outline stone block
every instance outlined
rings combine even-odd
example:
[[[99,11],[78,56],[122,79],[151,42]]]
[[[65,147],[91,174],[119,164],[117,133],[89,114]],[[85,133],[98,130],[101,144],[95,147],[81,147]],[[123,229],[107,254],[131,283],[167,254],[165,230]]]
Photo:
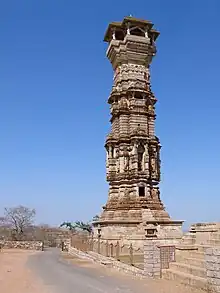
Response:
[[[150,259],[146,259],[144,260],[144,264],[157,264],[158,262],[158,261],[152,258],[148,258]]]
[[[208,292],[213,293],[220,293],[220,286],[211,285],[213,286],[208,286]]]
[[[213,263],[220,264],[220,257],[219,257],[215,255],[206,255],[205,257],[205,261],[208,262]]]
[[[11,249],[19,249],[36,250],[43,250],[43,242],[41,241],[0,241],[0,246],[2,246],[2,248]]]
[[[154,266],[154,264],[146,263],[144,263],[144,268],[147,269],[152,269]]]
[[[209,247],[211,248],[207,248],[205,252],[206,255],[213,255],[213,248]]]
[[[144,249],[145,252],[152,251],[154,250],[154,247],[151,245],[146,245],[145,244]]]
[[[211,262],[206,262],[206,269],[209,271],[215,271],[220,272],[220,264],[219,263]]]
[[[144,271],[145,275],[148,277],[154,278],[153,277],[153,272],[151,271]]]
[[[220,279],[220,272],[218,271],[207,271],[207,277],[210,278],[208,277],[212,278],[215,278]]]
[[[220,248],[213,248],[213,255],[218,256],[220,259]]]
[[[213,285],[220,286],[220,279],[216,278],[214,278],[210,277],[209,279],[208,277],[208,284]]]

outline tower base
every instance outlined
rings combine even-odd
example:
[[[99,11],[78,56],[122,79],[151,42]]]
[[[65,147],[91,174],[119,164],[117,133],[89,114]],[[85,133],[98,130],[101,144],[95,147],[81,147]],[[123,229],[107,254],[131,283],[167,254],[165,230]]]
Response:
[[[146,233],[145,228],[147,224],[153,224],[157,230],[157,239],[161,241],[162,244],[178,244],[182,238],[183,234],[182,229],[183,221],[174,221],[171,219],[166,211],[153,211],[149,209],[144,209],[137,211],[133,210],[127,211],[133,216],[136,211],[136,216],[139,215],[136,219],[130,217],[126,217],[126,221],[119,216],[119,211],[114,211],[114,217],[108,217],[103,219],[103,214],[100,220],[93,223],[94,227],[94,238],[98,238],[98,235],[100,235],[100,240],[109,242],[115,244],[119,241],[121,245],[128,245],[132,244],[136,249],[143,249],[144,240],[146,239],[145,235]]]

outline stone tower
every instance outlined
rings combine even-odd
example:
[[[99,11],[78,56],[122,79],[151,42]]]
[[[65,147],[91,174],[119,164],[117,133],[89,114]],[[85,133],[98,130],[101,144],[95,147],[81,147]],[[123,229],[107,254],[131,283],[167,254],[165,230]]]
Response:
[[[109,190],[108,199],[99,220],[94,223],[94,227],[98,229],[102,239],[109,240],[132,240],[137,241],[143,239],[144,235],[143,223],[152,223],[156,225],[161,236],[172,226],[177,233],[176,234],[180,233],[182,221],[175,222],[171,220],[165,209],[160,197],[159,183],[160,181],[160,143],[158,138],[155,134],[155,109],[156,99],[151,89],[150,78],[150,65],[153,57],[156,53],[155,42],[160,33],[154,29],[151,22],[130,17],[125,17],[123,21],[110,23],[106,32],[104,39],[108,44],[107,56],[113,66],[114,74],[112,90],[109,97],[108,101],[111,111],[111,131],[107,137],[105,146],[107,155],[106,160],[107,180],[109,183]]]

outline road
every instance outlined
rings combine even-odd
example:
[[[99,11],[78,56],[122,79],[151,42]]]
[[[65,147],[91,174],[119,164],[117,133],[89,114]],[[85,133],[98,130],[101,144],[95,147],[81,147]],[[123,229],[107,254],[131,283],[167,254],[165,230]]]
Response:
[[[78,264],[70,263],[60,257],[60,252],[56,249],[49,249],[47,251],[30,256],[27,263],[28,267],[37,275],[43,279],[44,284],[48,286],[52,293],[153,293],[146,290],[146,288],[137,288],[137,281],[128,278],[124,278],[119,274],[108,274],[106,269],[103,269],[97,265],[92,268],[91,266],[81,266]]]

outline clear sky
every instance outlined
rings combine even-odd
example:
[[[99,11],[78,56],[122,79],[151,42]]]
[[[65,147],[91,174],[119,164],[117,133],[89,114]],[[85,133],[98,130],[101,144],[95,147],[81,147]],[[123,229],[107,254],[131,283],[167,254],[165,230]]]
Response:
[[[113,75],[111,66],[105,55],[107,45],[102,41],[108,22],[121,20],[128,15],[151,20],[161,33],[157,43],[158,53],[152,64],[152,88],[158,100],[156,130],[162,145],[162,173],[161,196],[172,218],[189,222],[220,221],[220,157],[219,153],[220,133],[220,59],[219,55],[220,49],[220,0],[151,1],[143,0],[136,1],[124,0],[99,1],[49,0],[9,0],[0,2],[0,212],[6,207],[23,204],[37,209],[37,219],[39,223],[59,224],[63,221],[88,220],[100,211],[102,205],[106,202],[108,186],[105,180],[105,137],[110,128],[107,99],[111,89]]]

